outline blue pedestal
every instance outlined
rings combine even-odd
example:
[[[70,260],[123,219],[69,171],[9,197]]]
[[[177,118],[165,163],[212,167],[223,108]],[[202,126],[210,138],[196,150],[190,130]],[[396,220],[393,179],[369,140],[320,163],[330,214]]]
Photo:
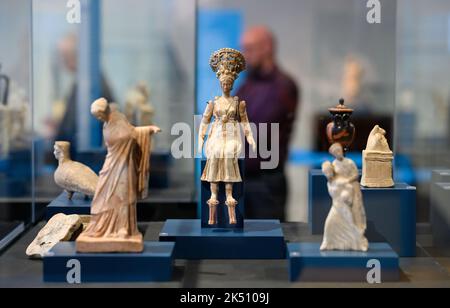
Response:
[[[69,260],[75,260],[79,262],[81,283],[98,282],[155,282],[170,281],[172,275],[174,243],[145,242],[145,248],[143,253],[115,254],[96,254],[76,253],[75,242],[64,242],[56,245],[44,259],[44,282],[67,282],[68,272],[73,268],[73,264],[68,263]]]
[[[440,249],[440,253],[447,256],[450,255],[450,207],[449,203],[450,197],[450,183],[445,183],[435,182],[431,184],[430,194],[431,204],[431,220],[433,239],[433,246],[434,246]]]
[[[399,281],[399,257],[387,243],[371,243],[368,252],[334,251],[320,252],[320,243],[292,243],[287,246],[289,266],[289,275],[291,281],[328,282],[346,282],[350,281],[357,282],[363,282],[367,281],[367,275],[374,265],[368,265],[369,260],[376,260],[380,262],[380,271],[381,282],[392,281]]]
[[[207,203],[211,196],[210,183],[201,181],[201,222],[203,228],[218,228],[241,229],[244,227],[244,215],[245,211],[244,192],[244,182],[234,183],[233,188],[233,196],[238,202],[236,209],[236,216],[237,224],[233,225],[229,224],[228,208],[225,204],[226,199],[225,192],[225,183],[219,183],[219,190],[218,201],[220,202],[217,208],[217,218],[218,224],[213,226],[208,225],[209,217],[209,207]],[[244,179],[244,160],[239,158],[238,163],[242,179]],[[202,160],[201,165],[201,171],[202,175],[206,164],[206,160]]]
[[[368,228],[366,234],[367,237],[370,242],[388,242],[396,252],[402,257],[414,257],[416,253],[416,188],[405,184],[398,183],[392,188],[368,188],[362,187],[363,198],[366,211]],[[309,227],[312,234],[323,234],[324,226],[332,202],[327,190],[327,180],[320,170],[314,170],[309,171],[309,218],[308,216]]]
[[[160,241],[175,242],[175,258],[180,259],[198,260],[203,259],[285,259],[286,247],[283,232],[279,220],[245,220],[243,230],[217,229],[201,228],[201,220],[167,220],[163,228],[160,233]]]
[[[92,199],[91,198],[85,199],[85,196],[83,194],[77,193],[74,194],[72,200],[68,200],[66,192],[63,192],[47,206],[46,213],[46,220],[48,220],[56,214],[61,213],[68,215],[74,214],[83,215],[90,215],[90,211]]]

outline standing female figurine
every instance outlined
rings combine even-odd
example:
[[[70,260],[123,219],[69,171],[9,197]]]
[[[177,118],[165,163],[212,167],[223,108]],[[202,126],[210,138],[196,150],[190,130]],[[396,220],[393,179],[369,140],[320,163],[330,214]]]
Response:
[[[242,149],[240,124],[242,127],[247,141],[256,153],[256,144],[252,134],[246,110],[246,103],[237,97],[230,97],[234,82],[246,66],[244,56],[238,51],[227,47],[216,52],[211,56],[210,65],[219,80],[223,93],[222,97],[216,97],[214,101],[210,101],[204,113],[199,134],[199,152],[202,152],[205,137],[213,116],[214,120],[206,142],[205,149],[207,160],[201,179],[210,183],[211,191],[211,197],[207,203],[209,207],[209,225],[217,225],[217,212],[219,183],[225,183],[226,195],[226,204],[228,208],[229,218],[229,224],[237,224],[235,209],[238,203],[233,197],[233,183],[242,182],[238,162],[238,158]]]
[[[157,126],[135,127],[129,123],[124,115],[110,106],[104,98],[94,101],[91,107],[91,113],[98,119],[104,123],[103,134],[108,153],[100,175],[91,207],[92,218],[87,228],[76,240],[77,251],[82,252],[143,252],[143,238],[137,227],[136,204],[138,199],[146,198],[147,193],[150,164],[151,136],[161,131]]]

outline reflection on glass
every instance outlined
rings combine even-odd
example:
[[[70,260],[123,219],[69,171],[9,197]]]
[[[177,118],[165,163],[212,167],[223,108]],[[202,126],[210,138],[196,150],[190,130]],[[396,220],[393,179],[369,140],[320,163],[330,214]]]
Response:
[[[163,133],[156,137],[152,157],[152,174],[149,185],[156,193],[150,193],[150,201],[167,202],[192,202],[193,192],[193,162],[188,160],[173,161],[170,154],[172,139],[171,128],[176,122],[193,123],[194,87],[195,1],[135,0],[128,2],[112,0],[98,2],[82,1],[89,13],[80,24],[69,24],[65,21],[66,7],[51,0],[36,1],[34,9],[35,41],[35,120],[37,133],[43,141],[44,158],[36,164],[36,195],[48,203],[61,193],[52,178],[57,162],[52,154],[55,141],[71,141],[71,155],[73,159],[87,165],[98,173],[105,159],[106,150],[101,141],[101,128],[88,112],[94,97],[104,97],[127,115],[134,125],[156,124],[163,129]]]

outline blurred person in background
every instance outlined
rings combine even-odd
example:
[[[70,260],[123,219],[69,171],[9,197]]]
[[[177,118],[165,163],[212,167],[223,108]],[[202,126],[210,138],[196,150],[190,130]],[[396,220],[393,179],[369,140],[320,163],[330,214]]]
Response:
[[[300,97],[300,91],[294,80],[281,70],[276,61],[276,43],[273,34],[265,26],[259,26],[248,29],[241,38],[241,48],[246,59],[248,68],[246,79],[236,93],[239,98],[246,101],[248,114],[250,121],[256,124],[259,129],[259,123],[268,123],[268,146],[271,146],[270,123],[279,123],[279,166],[273,170],[261,170],[260,164],[263,159],[259,158],[252,159],[246,158],[245,168],[246,184],[245,190],[246,210],[246,217],[250,219],[279,219],[284,222],[288,190],[287,180],[285,172],[285,166],[289,156],[289,145]],[[261,133],[258,131],[258,139]]]

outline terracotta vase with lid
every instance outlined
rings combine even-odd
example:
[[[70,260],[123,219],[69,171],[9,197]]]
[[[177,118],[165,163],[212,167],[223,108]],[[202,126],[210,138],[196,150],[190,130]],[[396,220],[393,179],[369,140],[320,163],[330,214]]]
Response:
[[[353,110],[345,105],[344,99],[340,99],[339,104],[335,107],[329,109],[329,111],[332,116],[332,120],[327,126],[327,137],[330,144],[340,143],[343,147],[346,153],[353,142],[356,134],[356,130],[354,124],[350,120]]]

